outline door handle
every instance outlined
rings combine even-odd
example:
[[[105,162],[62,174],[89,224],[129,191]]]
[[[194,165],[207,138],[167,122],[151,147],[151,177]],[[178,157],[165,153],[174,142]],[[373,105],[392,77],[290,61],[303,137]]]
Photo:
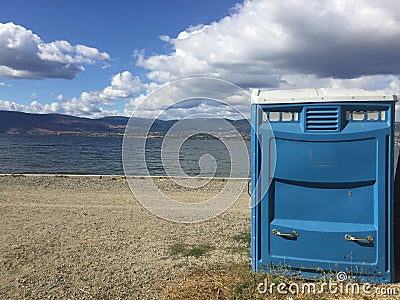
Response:
[[[297,238],[299,235],[297,231],[287,232],[281,232],[276,229],[273,229],[272,232],[274,235],[288,237],[292,237]]]
[[[346,234],[345,237],[346,240],[349,241],[363,241],[367,242],[372,243],[374,240],[373,236],[368,236],[365,238],[358,238],[353,236],[349,234]]]

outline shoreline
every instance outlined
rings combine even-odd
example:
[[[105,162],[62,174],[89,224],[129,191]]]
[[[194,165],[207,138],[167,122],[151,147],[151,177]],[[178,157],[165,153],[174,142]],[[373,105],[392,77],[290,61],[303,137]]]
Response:
[[[176,179],[199,180],[218,180],[222,181],[231,180],[250,180],[250,177],[193,177],[189,176],[185,177],[173,176],[149,175],[150,176],[142,175],[133,175],[129,176],[121,175],[99,174],[80,174],[48,173],[0,173],[0,177],[5,177],[9,176],[12,177],[42,177],[40,176],[47,177],[58,177],[85,178],[83,177],[94,178],[99,177],[100,179],[104,177],[105,178],[110,178],[114,177],[121,178],[144,179],[148,178],[157,179]]]

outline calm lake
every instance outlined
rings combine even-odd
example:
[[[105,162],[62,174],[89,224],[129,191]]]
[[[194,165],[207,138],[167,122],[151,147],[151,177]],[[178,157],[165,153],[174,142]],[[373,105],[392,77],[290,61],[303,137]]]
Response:
[[[112,137],[104,137],[41,135],[0,135],[0,173],[11,173],[16,174],[20,173],[69,174],[85,174],[124,175],[122,159],[122,138]],[[179,152],[179,165],[188,176],[195,176],[201,173],[199,162],[201,157],[207,154],[211,155],[216,161],[216,167],[203,169],[202,176],[213,176],[214,170],[217,177],[229,177],[231,168],[231,158],[225,145],[220,140],[188,139],[181,145]],[[162,138],[146,139],[145,154],[148,174],[139,163],[134,175],[166,175],[162,162],[161,153]],[[242,162],[236,162],[238,172],[233,177],[249,177],[248,170],[248,161],[244,158]],[[131,138],[129,147],[141,147],[141,139]],[[135,165],[135,158],[129,161]],[[250,146],[247,140],[245,145]],[[239,143],[241,141],[232,141]]]

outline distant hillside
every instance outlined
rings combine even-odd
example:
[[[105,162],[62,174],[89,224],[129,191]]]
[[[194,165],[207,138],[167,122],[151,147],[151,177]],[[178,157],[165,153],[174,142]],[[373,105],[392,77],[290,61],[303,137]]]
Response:
[[[123,135],[129,118],[121,116],[113,116],[96,119],[84,118],[58,114],[33,114],[9,111],[0,111],[0,133],[13,134],[62,134],[85,135],[114,136],[119,136]],[[184,120],[179,127],[181,131],[190,132],[195,131],[199,128],[203,128],[220,129],[222,133],[226,133],[230,129],[223,125],[224,121],[220,119],[194,119],[192,120]],[[150,134],[154,136],[166,134],[171,127],[178,122],[175,120],[164,121],[162,120],[156,120],[151,127]],[[250,132],[250,126],[247,120],[227,120],[243,135],[248,135]],[[137,118],[130,121],[137,129],[138,134],[150,125],[154,120]],[[135,128],[130,133],[135,135]]]
[[[109,124],[100,120],[93,120],[86,118],[82,118],[65,115],[55,114],[32,114],[19,112],[5,111],[0,111],[0,132],[5,133],[19,134],[20,133],[41,134],[63,132],[102,132],[111,130]]]

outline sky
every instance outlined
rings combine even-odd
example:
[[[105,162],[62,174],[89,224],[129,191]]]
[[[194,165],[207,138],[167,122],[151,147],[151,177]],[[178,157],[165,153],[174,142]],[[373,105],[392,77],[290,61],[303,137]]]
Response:
[[[264,0],[241,1],[235,0],[177,0],[93,1],[15,0],[3,5],[0,11],[0,109],[37,113],[57,113],[94,118],[115,115],[153,117],[174,98],[192,98],[196,89],[207,89],[211,98],[218,98],[245,113],[249,111],[250,99],[244,95],[224,95],[225,83],[211,86],[203,81],[188,81],[184,89],[167,89],[158,97],[146,97],[151,93],[176,80],[206,77],[232,83],[248,92],[252,88],[282,89],[331,87],[342,88],[361,88],[399,95],[400,55],[400,7],[397,0],[333,0],[329,1],[293,0],[282,1]],[[192,101],[168,111],[165,118],[182,118],[189,114],[204,113],[230,117],[228,110],[214,103],[205,101]],[[397,113],[400,121],[400,109]]]

